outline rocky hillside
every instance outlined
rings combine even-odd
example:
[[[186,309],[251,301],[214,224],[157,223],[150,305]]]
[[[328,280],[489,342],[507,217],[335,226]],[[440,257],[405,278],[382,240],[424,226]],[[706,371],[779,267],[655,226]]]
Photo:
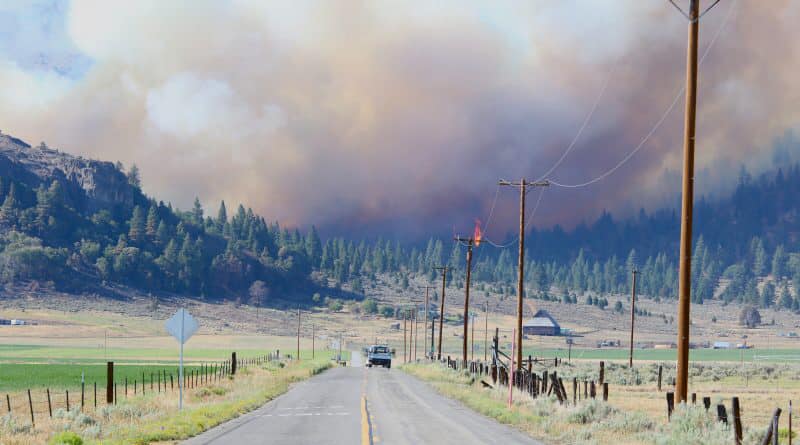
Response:
[[[34,147],[17,138],[0,133],[0,176],[26,185],[29,189],[34,190],[43,185],[49,186],[53,181],[59,181],[70,206],[79,211],[93,213],[102,209],[124,208],[131,209],[136,201],[145,199],[137,187],[131,185],[125,173],[111,162],[92,160],[51,149],[44,143]]]

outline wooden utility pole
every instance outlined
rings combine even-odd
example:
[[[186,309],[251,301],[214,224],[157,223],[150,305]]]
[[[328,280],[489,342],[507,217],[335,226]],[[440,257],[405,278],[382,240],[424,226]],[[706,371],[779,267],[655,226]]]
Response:
[[[301,318],[301,312],[300,308],[298,308],[297,315],[297,360],[300,360],[300,338]]]
[[[466,243],[467,248],[466,261],[466,275],[465,292],[464,315],[464,320],[462,358],[463,364],[466,365],[467,361],[468,342],[470,289],[471,271],[471,266],[473,254],[473,246],[477,246],[481,240],[471,237],[467,238],[463,237],[454,237],[454,240],[461,243]]]
[[[440,305],[439,330],[438,340],[437,355],[437,360],[441,360],[442,353],[443,323],[445,303],[446,277],[449,267],[447,266],[439,266],[434,268],[436,270],[440,270],[442,274],[442,291]]]
[[[315,326],[316,325],[312,324],[312,361],[315,357]]]
[[[406,341],[407,331],[407,311],[404,311],[403,318],[403,332],[404,336],[403,341],[403,348],[404,363],[407,362],[407,345]]]
[[[471,316],[471,326],[472,324],[471,333],[471,361],[474,361],[475,343],[475,315]]]
[[[484,362],[486,362],[488,358],[488,301],[486,301],[485,304],[485,327],[484,350]]]
[[[430,308],[429,303],[429,290],[435,288],[431,286],[425,286],[425,315],[424,319],[423,340],[423,344],[427,343],[426,342],[426,337],[428,322],[428,317]],[[433,355],[434,344],[433,327],[433,322],[432,320],[431,329],[431,340],[430,349],[429,353],[432,358]]]
[[[514,186],[519,188],[520,192],[520,218],[518,264],[517,308],[517,320],[515,333],[517,346],[516,353],[516,365],[521,368],[522,364],[523,345],[522,341],[523,335],[522,325],[523,309],[524,287],[524,250],[525,222],[525,202],[527,191],[527,187],[533,187],[550,186],[549,181],[528,181],[524,178],[518,181],[512,181],[500,180],[498,184],[505,186]]]
[[[630,339],[629,362],[629,367],[632,368],[633,366],[634,332],[635,311],[636,291],[636,278],[638,271],[634,268],[632,271],[632,284],[631,307],[630,316],[631,320],[630,333]]]
[[[679,265],[679,297],[678,320],[678,337],[676,393],[678,403],[687,402],[690,325],[691,277],[691,254],[693,211],[694,173],[695,132],[696,124],[696,99],[698,60],[697,55],[699,24],[699,0],[690,0],[686,73],[685,125],[682,195],[681,230]]]
[[[413,312],[413,340],[414,348],[412,356],[412,361],[416,361],[417,356],[418,334],[419,327],[418,324],[418,312],[416,304],[415,304]]]

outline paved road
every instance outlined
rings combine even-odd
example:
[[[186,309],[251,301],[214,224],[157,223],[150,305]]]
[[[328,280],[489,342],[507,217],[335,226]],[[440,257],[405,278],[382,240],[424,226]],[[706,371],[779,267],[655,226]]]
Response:
[[[454,444],[463,445],[500,443],[505,444],[541,444],[513,429],[477,414],[460,404],[439,395],[426,384],[397,370],[361,367],[362,358],[354,351],[351,367],[333,369],[297,385],[288,392],[253,412],[224,424],[185,442],[186,445],[225,444],[351,444],[355,445],[382,444],[393,445],[434,443],[438,445]]]

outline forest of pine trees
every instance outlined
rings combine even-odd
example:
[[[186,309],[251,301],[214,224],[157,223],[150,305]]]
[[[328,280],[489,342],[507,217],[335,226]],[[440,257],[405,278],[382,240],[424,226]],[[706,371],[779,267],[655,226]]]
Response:
[[[305,232],[278,226],[239,204],[231,214],[223,201],[214,216],[207,214],[197,199],[189,211],[181,211],[141,194],[137,168],[127,173],[129,185],[137,191],[133,205],[90,212],[78,205],[57,179],[32,189],[22,182],[0,177],[0,280],[5,283],[30,280],[49,281],[64,288],[79,287],[99,281],[121,283],[147,291],[164,291],[215,299],[246,296],[255,281],[263,282],[264,289],[280,291],[283,297],[310,296],[318,286],[347,286],[354,294],[363,294],[379,275],[393,276],[398,287],[408,288],[410,276],[438,279],[433,267],[446,264],[453,268],[449,286],[464,287],[464,246],[432,237],[424,245],[381,239],[367,241],[332,237],[323,242],[314,227]],[[712,299],[799,311],[800,294],[800,225],[795,216],[800,208],[800,196],[789,191],[800,189],[800,169],[797,165],[752,179],[745,170],[732,197],[714,202],[702,199],[697,203],[696,238],[692,260],[693,300],[699,303]],[[672,210],[661,210],[648,215],[644,211],[626,221],[616,221],[606,212],[592,226],[581,225],[569,232],[556,228],[531,232],[526,266],[526,285],[530,297],[556,299],[569,303],[588,301],[601,307],[609,294],[630,293],[631,270],[638,269],[639,294],[652,299],[674,299],[677,292],[677,222]],[[486,244],[476,248],[472,272],[476,288],[513,296],[517,271],[515,246],[502,249]]]

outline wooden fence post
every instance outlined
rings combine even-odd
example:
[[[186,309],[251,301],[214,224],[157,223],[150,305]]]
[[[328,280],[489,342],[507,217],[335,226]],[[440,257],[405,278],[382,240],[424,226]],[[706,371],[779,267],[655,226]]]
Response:
[[[604,381],[604,361],[600,361],[599,374],[599,382],[597,382],[601,385],[603,385]]]
[[[96,410],[97,406],[97,383],[95,380],[94,385],[94,407]]]
[[[596,388],[595,383],[596,382],[592,381],[590,383],[590,397],[593,399],[597,398],[596,397]]]
[[[711,397],[703,397],[703,404],[705,408],[708,411],[710,409],[711,401]]]
[[[236,352],[232,352],[231,359],[231,370],[230,374],[233,375],[235,375],[237,367]]]
[[[107,364],[107,371],[106,394],[106,400],[107,404],[113,404],[113,392],[114,370],[114,362],[110,361]]]
[[[771,440],[773,443],[777,443],[778,431],[778,420],[782,411],[781,408],[776,408],[774,413],[771,419],[767,430],[761,442],[761,445],[769,445]],[[772,439],[774,435],[774,441]]]
[[[666,393],[667,406],[668,410],[668,420],[670,419],[674,409],[674,393],[670,391]]]
[[[83,411],[85,404],[85,384],[84,379],[82,374],[81,389],[81,411]]]
[[[29,406],[31,418],[31,422],[34,427],[35,425],[34,412],[33,410],[31,394],[30,389],[28,389],[27,392],[29,402]]]
[[[738,397],[732,397],[732,411],[734,428],[735,438],[735,445],[741,445],[742,441],[742,427],[740,413],[740,403]]]
[[[69,413],[70,409],[69,398],[69,394],[68,390],[65,390],[66,408],[66,409]]]
[[[659,392],[661,392],[662,388],[662,377],[663,369],[662,365],[659,365],[658,371],[658,375],[657,386]]]
[[[46,392],[47,396],[48,408],[50,418],[52,418],[52,409],[51,398],[49,388],[47,388]]]
[[[577,378],[574,377],[573,380],[573,404],[576,405],[577,405],[577,386],[578,386],[577,382]]]
[[[10,414],[11,412],[10,396],[7,394],[6,393],[6,397],[8,413]]]
[[[603,401],[607,402],[608,400],[608,391],[609,389],[608,382],[604,382],[603,385]]]
[[[725,424],[728,424],[728,421],[727,412],[724,404],[718,404],[717,407],[717,413],[718,421],[720,421]]]

